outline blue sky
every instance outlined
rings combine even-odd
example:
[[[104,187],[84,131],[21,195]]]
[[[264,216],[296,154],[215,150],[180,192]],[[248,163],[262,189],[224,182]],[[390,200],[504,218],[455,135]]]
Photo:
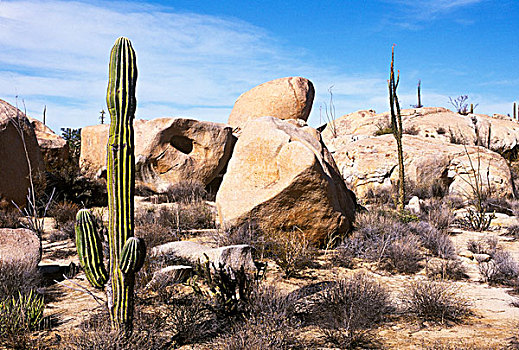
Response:
[[[363,109],[388,110],[387,83],[391,46],[396,43],[396,66],[401,75],[399,94],[402,107],[416,103],[416,85],[419,78],[422,82],[422,100],[425,105],[450,107],[448,98],[468,94],[472,102],[479,103],[476,113],[512,113],[512,103],[519,100],[519,2],[515,0],[401,0],[257,1],[196,1],[192,0],[123,2],[105,1],[48,1],[42,0],[12,1],[0,0],[0,98],[20,106],[24,103],[29,115],[40,119],[45,104],[47,108],[47,124],[57,132],[62,127],[80,127],[97,123],[100,110],[104,108],[109,50],[118,36],[125,36],[131,39],[137,52],[139,72],[137,118],[147,118],[180,116],[225,123],[235,101],[240,94],[261,83],[285,76],[304,76],[314,81],[316,96],[309,125],[320,125],[319,109],[328,99],[328,89],[332,84],[337,116]]]

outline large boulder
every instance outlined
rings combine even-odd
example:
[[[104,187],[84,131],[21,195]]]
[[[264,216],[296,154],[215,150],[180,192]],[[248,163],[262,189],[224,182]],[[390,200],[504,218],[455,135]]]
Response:
[[[353,193],[347,189],[330,154],[320,139],[319,132],[300,121],[290,120],[282,120],[272,117],[264,117],[248,122],[235,146],[234,151],[216,198],[216,203],[222,225],[240,225],[252,219],[263,229],[281,231],[292,230],[296,227],[303,231],[309,241],[314,243],[321,242],[334,233],[343,233],[350,229],[353,219],[356,202]]]
[[[67,141],[62,137],[56,134],[48,127],[40,121],[29,117],[29,120],[34,129],[38,144],[48,171],[49,170],[57,169],[66,165],[70,160],[70,150]]]
[[[518,151],[517,147],[519,143],[519,123],[508,116],[498,115],[491,116],[480,114],[461,115],[441,107],[422,107],[424,108],[405,109],[401,111],[404,129],[404,133],[440,140],[448,143],[472,145],[482,145],[505,156]],[[390,112],[378,113],[371,111],[359,111],[343,116],[332,123],[328,123],[322,133],[323,138],[330,150],[338,149],[346,143],[360,139],[374,136],[390,126]]]
[[[513,192],[511,174],[506,161],[502,156],[481,146],[467,146],[447,143],[437,139],[414,135],[403,135],[403,142],[404,161],[406,178],[416,184],[429,184],[435,181],[441,181],[448,186],[449,192],[465,196],[472,194],[471,184],[475,181],[474,173],[479,173],[481,177],[481,182],[486,190],[489,184],[495,196],[512,196]],[[398,166],[396,142],[392,134],[376,136],[343,143],[333,154],[335,160],[344,179],[352,188],[358,197],[364,197],[370,189],[390,188],[398,179]]]
[[[33,180],[45,178],[41,175],[44,170],[43,158],[39,148],[34,129],[25,114],[5,101],[0,100],[0,199],[7,201],[9,203],[13,201],[20,206],[25,206],[30,185],[30,168],[32,172]]]
[[[243,128],[248,121],[254,119],[264,116],[272,116],[281,119],[298,119],[307,120],[311,110],[315,92],[312,82],[305,78],[299,77],[289,77],[273,80],[259,85],[244,93],[237,99],[229,117],[228,124],[235,128]]]
[[[0,262],[7,263],[17,266],[23,266],[27,268],[36,268],[40,260],[40,243],[38,238],[35,233],[27,229],[16,229],[0,228]]]
[[[231,128],[222,124],[183,118],[159,118],[148,121],[140,120],[134,120],[136,167],[136,179],[156,190],[162,191],[171,184],[186,181],[196,182],[207,185],[212,181],[223,171],[232,152],[233,140]],[[106,168],[106,147],[109,129],[109,125],[98,125],[82,128],[82,136],[80,166],[85,174],[92,177],[101,170]]]

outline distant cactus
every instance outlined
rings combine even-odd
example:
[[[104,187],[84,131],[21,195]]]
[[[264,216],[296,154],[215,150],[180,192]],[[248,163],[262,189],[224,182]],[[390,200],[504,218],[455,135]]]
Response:
[[[120,37],[116,42],[110,54],[109,79],[107,93],[107,104],[111,119],[107,149],[108,162],[107,175],[109,207],[109,223],[108,236],[110,256],[109,269],[110,278],[107,288],[108,306],[112,322],[112,328],[127,333],[131,332],[133,320],[135,273],[142,267],[145,256],[144,242],[133,237],[134,225],[134,211],[135,167],[133,122],[136,105],[135,89],[137,76],[136,57],[130,41],[126,38]],[[102,274],[102,255],[99,243],[100,239],[94,226],[85,225],[89,215],[83,212],[80,217],[78,213],[78,227],[76,240],[81,262],[89,280],[96,287],[102,286],[107,280],[96,275]],[[90,252],[84,252],[88,247]]]
[[[398,72],[395,80],[394,65],[394,44],[392,50],[392,56],[390,68],[390,78],[388,81],[389,97],[391,116],[391,127],[397,146],[397,150],[399,170],[398,190],[397,209],[400,213],[403,213],[405,201],[405,181],[404,170],[403,151],[402,140],[403,130],[400,105],[397,93],[397,89],[399,82],[399,72]]]
[[[513,119],[515,120],[519,119],[517,117],[517,105],[515,101],[513,104]]]

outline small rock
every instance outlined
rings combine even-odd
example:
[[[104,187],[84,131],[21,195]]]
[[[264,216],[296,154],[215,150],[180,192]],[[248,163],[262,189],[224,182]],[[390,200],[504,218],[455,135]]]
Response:
[[[169,266],[154,272],[152,279],[146,286],[146,288],[152,288],[157,286],[161,286],[161,287],[172,284],[185,282],[191,276],[193,269],[191,266],[181,265],[174,266]]]
[[[194,264],[205,262],[208,258],[210,263],[217,267],[222,264],[235,270],[239,270],[243,267],[246,272],[256,272],[256,266],[253,259],[253,252],[254,248],[248,245],[235,245],[216,248],[211,248],[195,242],[187,241],[179,241],[164,244],[153,248],[151,252],[151,256],[169,256],[184,259]]]
[[[419,197],[415,196],[413,196],[409,201],[405,208],[412,213],[416,214],[420,214],[421,210],[421,202],[422,202]]]

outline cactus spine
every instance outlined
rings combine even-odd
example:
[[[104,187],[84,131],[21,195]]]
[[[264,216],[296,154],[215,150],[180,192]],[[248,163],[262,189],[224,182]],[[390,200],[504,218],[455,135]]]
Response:
[[[97,288],[103,288],[108,279],[108,275],[103,262],[102,240],[99,233],[95,220],[90,212],[90,211],[83,209],[77,212],[75,229],[76,233],[76,245],[80,263],[84,270],[87,278],[91,285]]]
[[[120,37],[116,42],[111,51],[109,68],[109,79],[107,91],[107,105],[111,120],[107,150],[107,179],[109,206],[109,227],[108,231],[110,258],[110,279],[107,292],[108,300],[108,306],[112,322],[112,327],[118,330],[131,331],[133,318],[134,298],[134,270],[125,275],[120,268],[122,251],[127,240],[133,236],[134,228],[134,205],[135,167],[133,122],[136,106],[136,99],[135,94],[137,75],[136,56],[130,41],[126,38]]]

